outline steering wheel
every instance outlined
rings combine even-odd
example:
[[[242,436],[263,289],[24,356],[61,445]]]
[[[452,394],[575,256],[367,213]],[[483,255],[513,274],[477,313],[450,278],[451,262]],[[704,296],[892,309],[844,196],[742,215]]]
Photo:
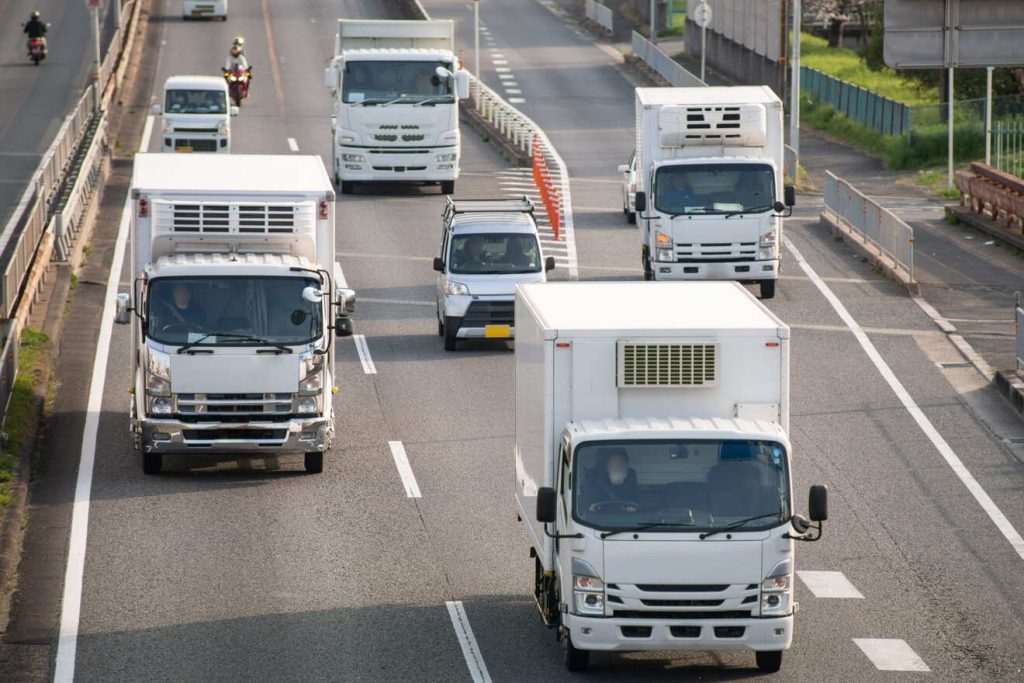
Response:
[[[630,501],[612,500],[593,502],[589,507],[589,511],[598,513],[609,512],[613,512],[634,513],[639,511],[640,507],[638,503]]]
[[[196,325],[189,323],[170,323],[162,326],[160,329],[161,332],[184,332],[201,331],[201,328]]]

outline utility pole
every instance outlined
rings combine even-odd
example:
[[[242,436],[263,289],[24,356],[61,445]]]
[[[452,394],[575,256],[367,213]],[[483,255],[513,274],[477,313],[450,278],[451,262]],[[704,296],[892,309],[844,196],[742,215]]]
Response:
[[[100,31],[99,10],[100,0],[87,0],[90,10],[92,29],[92,37],[95,46],[92,72],[96,90],[94,98],[94,112],[98,113],[99,111],[103,84],[100,82],[102,61],[101,54]]]
[[[986,93],[985,116],[985,161],[986,165],[991,165],[991,139],[992,119],[993,97],[993,73],[994,67],[990,66],[986,68]]]
[[[790,145],[798,156],[799,152],[800,114],[799,106],[800,102],[800,35],[802,23],[802,5],[801,0],[792,0],[792,52],[790,60],[791,72],[790,99]]]
[[[653,44],[657,44],[656,0],[650,0],[650,42]]]

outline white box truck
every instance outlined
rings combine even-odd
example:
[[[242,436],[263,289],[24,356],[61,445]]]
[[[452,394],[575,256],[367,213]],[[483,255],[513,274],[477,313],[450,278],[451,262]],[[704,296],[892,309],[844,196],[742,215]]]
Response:
[[[333,98],[332,132],[332,174],[343,195],[352,193],[357,183],[397,182],[438,183],[443,194],[451,194],[459,174],[460,148],[458,100],[468,97],[468,74],[462,70],[453,51],[454,34],[453,21],[359,20],[340,19],[336,36],[335,55],[325,71],[325,84]]]
[[[307,472],[320,473],[335,430],[332,396],[336,384],[334,339],[351,334],[354,298],[335,259],[334,191],[319,156],[139,154],[135,157],[131,191],[132,294],[118,294],[116,321],[132,324],[133,395],[130,418],[134,449],[141,453],[146,474],[160,473],[164,454],[226,453],[255,457],[303,452]]]
[[[557,629],[569,670],[586,668],[590,651],[693,650],[753,650],[759,669],[776,671],[793,635],[794,540],[818,540],[827,513],[827,489],[817,485],[810,490],[810,522],[795,513],[791,487],[791,449],[787,432],[789,412],[789,328],[736,282],[634,284],[630,283],[554,283],[517,286],[515,370],[515,493],[517,508],[532,547],[535,597],[547,626]]]
[[[762,298],[773,298],[779,271],[783,219],[795,201],[792,187],[783,187],[783,112],[781,100],[766,86],[641,88],[635,89],[637,193],[635,199],[641,237],[644,277],[648,280],[731,280],[759,283]]]
[[[238,114],[239,108],[230,104],[228,87],[223,77],[203,76],[172,76],[166,80],[163,92],[163,103],[153,105],[152,112],[158,115],[162,114],[161,130],[162,150],[166,152],[201,152],[230,153],[230,117]]]

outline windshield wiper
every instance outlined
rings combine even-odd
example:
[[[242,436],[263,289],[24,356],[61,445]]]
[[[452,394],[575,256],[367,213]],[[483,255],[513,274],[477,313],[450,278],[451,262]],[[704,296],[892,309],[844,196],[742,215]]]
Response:
[[[202,342],[211,337],[226,337],[243,341],[249,341],[279,349],[281,353],[293,353],[292,349],[282,344],[251,335],[235,333],[212,332],[203,335],[194,341],[188,343],[178,348],[177,353],[182,354],[202,344]]]
[[[772,209],[773,205],[766,205],[762,206],[750,207],[737,211],[729,212],[725,214],[725,218],[729,218],[738,215],[749,213],[761,213]]]
[[[361,100],[352,102],[349,104],[362,106],[371,105],[377,105],[388,101],[384,98],[368,98]]]
[[[696,524],[688,523],[681,523],[655,522],[630,528],[619,529],[601,533],[600,538],[604,539],[620,533],[639,532],[653,528],[674,527],[692,527]]]
[[[429,97],[414,104],[413,106],[419,106],[432,105],[438,103],[450,103],[454,102],[454,97],[450,95],[442,96]]]
[[[383,102],[380,106],[385,107],[408,99],[415,96],[405,95],[401,95],[393,100]]]
[[[699,538],[702,540],[719,533],[726,532],[736,529],[750,522],[769,517],[780,517],[780,513],[777,511],[765,513],[737,521],[724,527],[700,534]]]

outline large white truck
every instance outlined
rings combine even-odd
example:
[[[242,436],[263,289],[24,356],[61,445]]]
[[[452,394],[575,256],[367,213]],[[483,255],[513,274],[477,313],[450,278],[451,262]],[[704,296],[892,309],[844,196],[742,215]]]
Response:
[[[307,472],[320,473],[335,430],[332,396],[336,386],[334,339],[350,334],[355,297],[335,259],[335,193],[319,156],[137,154],[130,192],[132,293],[118,294],[116,321],[133,325],[133,378],[130,420],[134,449],[141,454],[146,474],[159,474],[166,454],[227,454],[259,457],[302,452]]]
[[[637,194],[635,200],[642,246],[641,253],[645,280],[729,280],[760,283],[761,298],[773,298],[779,271],[783,218],[794,203],[794,189],[783,186],[783,112],[781,100],[766,86],[639,88],[635,89]]]
[[[453,194],[460,161],[459,100],[469,96],[468,75],[460,66],[454,51],[453,21],[359,20],[339,19],[334,57],[325,70],[324,81],[333,98],[332,133],[332,174],[342,194],[352,194],[357,183],[406,182],[439,184],[443,194]]]
[[[759,669],[776,671],[793,637],[794,540],[818,540],[827,512],[827,489],[810,487],[810,522],[795,513],[790,470],[793,459],[788,435],[790,329],[736,282],[647,283],[533,283],[517,286],[515,370],[515,499],[534,557],[534,593],[545,623],[558,630],[567,669],[586,669],[590,651],[695,650],[755,651]]]

